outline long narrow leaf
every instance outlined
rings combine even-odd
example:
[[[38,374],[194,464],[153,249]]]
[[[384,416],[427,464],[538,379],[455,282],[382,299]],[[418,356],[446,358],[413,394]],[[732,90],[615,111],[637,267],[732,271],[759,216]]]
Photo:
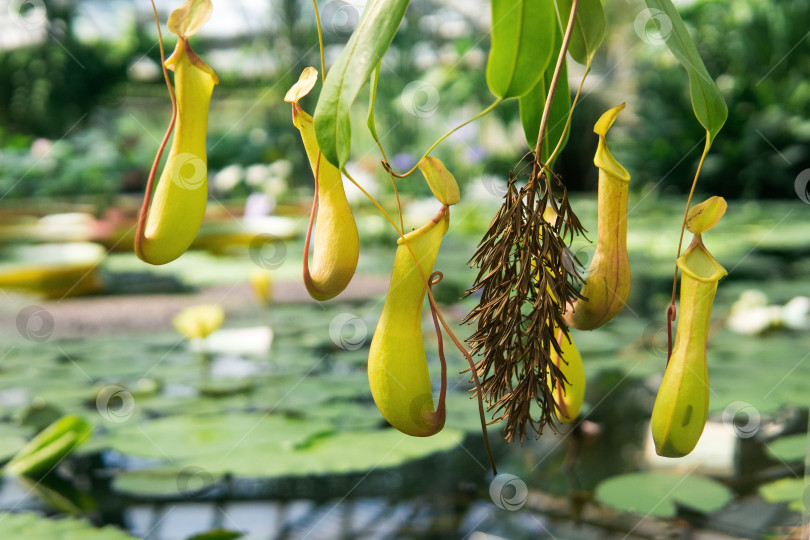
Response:
[[[315,111],[314,120],[317,139],[324,157],[335,166],[342,168],[349,156],[351,140],[350,109],[361,89],[368,82],[372,72],[379,63],[393,39],[408,6],[410,0],[369,0],[358,24],[344,49],[328,73]]]
[[[381,64],[378,64],[372,72],[370,84],[369,110],[367,118],[367,126],[374,140],[379,144],[379,140],[376,129],[375,114],[375,110],[376,94],[380,71]]]
[[[688,73],[691,99],[694,113],[701,125],[706,129],[710,145],[727,119],[728,111],[727,106],[718,88],[708,72],[686,27],[671,0],[644,0],[652,13],[652,19],[662,33],[670,29],[665,27],[671,25],[671,32],[667,35],[661,35],[665,40],[667,46]],[[665,15],[666,19],[660,18],[661,14]]]
[[[522,96],[536,86],[551,58],[553,45],[553,35],[556,18],[553,0],[492,0],[492,42],[487,67],[487,82],[491,91],[495,96],[505,99]]]
[[[554,62],[550,62],[545,72],[536,86],[519,100],[521,121],[527,142],[532,150],[536,146],[542,114],[549,86],[556,66]],[[547,133],[541,146],[541,160],[545,163],[561,137],[571,108],[571,102],[566,61],[564,59],[554,99],[551,106]],[[562,31],[556,23],[555,30],[554,56],[558,55],[562,42]],[[569,135],[566,131],[561,149],[565,144]]]

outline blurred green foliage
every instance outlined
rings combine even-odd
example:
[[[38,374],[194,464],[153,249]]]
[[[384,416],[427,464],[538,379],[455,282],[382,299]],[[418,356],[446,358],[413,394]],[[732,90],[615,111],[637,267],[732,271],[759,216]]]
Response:
[[[807,45],[807,24],[810,19],[810,4],[805,0],[747,0],[727,1],[709,0],[698,2],[682,10],[682,15],[697,43],[698,50],[728,103],[730,117],[713,145],[700,179],[700,189],[729,198],[793,198],[796,174],[810,166],[810,120],[807,115],[810,98],[810,49]],[[703,131],[691,114],[686,76],[664,47],[645,46],[636,48],[639,55],[635,72],[639,121],[638,127],[624,144],[624,154],[630,157],[629,170],[651,185],[666,177],[660,188],[688,192],[702,145]]]
[[[43,2],[48,16],[45,23],[46,37],[42,42],[3,51],[0,55],[0,123],[6,131],[60,139],[67,135],[100,104],[104,104],[118,84],[125,80],[127,63],[133,50],[122,50],[105,43],[85,44],[75,38],[71,25],[76,9],[74,2]],[[22,2],[20,9],[33,8]]]
[[[0,53],[0,197],[46,197],[142,191],[170,110],[162,78],[128,80],[127,64],[143,56],[160,65],[151,20],[140,20],[113,42],[85,43],[76,39],[71,29],[77,3],[46,0],[48,38],[41,43]],[[810,5],[804,1],[700,0],[682,10],[702,57],[728,102],[730,115],[705,164],[699,189],[727,197],[794,197],[794,178],[810,165],[810,121],[805,118],[810,93],[810,49],[804,46]],[[596,189],[593,123],[606,108],[626,99],[633,114],[614,138],[615,153],[634,176],[634,189],[667,193],[688,191],[702,145],[703,132],[691,113],[686,77],[665,47],[640,42],[632,30],[634,12],[608,1],[613,32],[599,56],[592,79],[595,89],[586,91],[573,118],[570,141],[554,167],[571,191]],[[321,69],[311,5],[285,0],[271,7],[278,24],[272,29],[229,39],[198,38],[193,46],[221,74],[210,112],[208,155],[211,177],[224,168],[287,160],[291,165],[290,186],[298,197],[312,188],[311,172],[282,96],[308,64]],[[377,129],[394,170],[406,170],[443,133],[479,112],[492,101],[483,76],[489,37],[480,22],[429,0],[412,4],[386,58],[376,100]],[[517,104],[511,101],[450,137],[434,153],[452,169],[463,188],[483,177],[505,178],[526,148],[518,123]],[[321,23],[328,64],[347,40],[360,9],[335,1],[324,4]],[[383,195],[391,193],[390,181],[379,166],[379,152],[365,129],[367,96],[361,96],[352,116],[356,125],[353,158],[374,174]],[[397,186],[404,195],[430,197],[429,190],[418,174]],[[217,196],[244,198],[254,187],[242,184]],[[313,113],[319,89],[301,102],[305,109]],[[625,63],[613,65],[617,53],[633,48]],[[38,136],[52,140],[37,144]],[[169,51],[174,40],[166,35]]]

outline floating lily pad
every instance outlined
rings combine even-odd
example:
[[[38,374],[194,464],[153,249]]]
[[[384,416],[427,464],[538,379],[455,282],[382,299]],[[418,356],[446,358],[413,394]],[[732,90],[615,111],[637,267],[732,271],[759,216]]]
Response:
[[[766,450],[769,455],[774,458],[785,462],[798,461],[804,458],[808,452],[810,445],[810,440],[808,440],[808,434],[798,434],[789,436],[782,437],[766,445]]]
[[[211,473],[199,467],[190,466],[183,468],[171,468],[126,472],[120,474],[115,477],[113,485],[116,491],[131,496],[153,498],[176,499],[183,499],[192,498],[206,494],[216,484],[221,481],[221,476],[214,477]]]
[[[0,515],[0,538],[14,539],[20,538],[56,540],[129,540],[135,538],[111,526],[98,529],[85,520],[72,518],[50,519],[31,513],[23,513],[15,514],[5,513]]]
[[[305,410],[304,414],[309,418],[327,422],[339,430],[358,430],[378,428],[387,424],[377,409],[373,402],[331,401],[314,406]]]
[[[453,392],[449,392],[446,397],[446,416],[445,429],[453,429],[471,433],[481,433],[482,429],[481,425],[479,408],[477,398],[471,393]],[[500,424],[488,425],[488,430],[490,434],[497,434],[502,427]],[[485,418],[490,421],[490,416],[488,413]]]
[[[197,534],[187,539],[188,540],[235,540],[244,536],[243,533],[221,529],[216,529],[198,534]]]
[[[271,446],[256,444],[240,445],[225,453],[211,453],[172,463],[171,468],[126,472],[115,477],[113,487],[118,491],[146,497],[176,497],[191,484],[197,490],[212,485],[225,474],[248,478],[272,478],[349,474],[399,466],[409,461],[456,448],[463,438],[461,432],[446,429],[434,436],[426,438],[409,437],[392,428],[380,430],[346,431],[312,438],[307,446]],[[182,477],[184,471],[188,478]]]
[[[595,496],[601,502],[619,510],[638,514],[662,517],[671,517],[676,515],[678,506],[688,507],[692,510],[704,513],[716,511],[726,505],[734,497],[729,489],[715,481],[703,477],[641,472],[612,477],[600,483],[595,490]]]
[[[789,503],[788,508],[793,511],[800,512],[805,512],[810,511],[810,482],[804,479],[798,478],[785,478],[764,485],[759,488],[759,493],[766,501],[774,503]]]
[[[231,462],[224,459],[237,449],[249,448],[272,455],[283,448],[290,448],[304,444],[313,436],[329,432],[332,428],[324,423],[263,414],[238,413],[240,414],[196,416],[171,416],[140,424],[128,423],[100,438],[97,446],[106,447],[126,455],[176,460],[195,458],[206,455],[214,456],[225,463]]]
[[[462,440],[462,432],[446,429],[431,437],[419,438],[407,436],[392,428],[382,430],[348,431],[311,439],[311,443],[299,448],[286,447],[281,451],[275,452],[259,445],[243,445],[236,448],[224,460],[221,455],[207,454],[199,459],[189,460],[187,464],[198,466],[214,475],[229,473],[246,477],[273,477],[342,474],[402,465],[404,462],[455,448]]]

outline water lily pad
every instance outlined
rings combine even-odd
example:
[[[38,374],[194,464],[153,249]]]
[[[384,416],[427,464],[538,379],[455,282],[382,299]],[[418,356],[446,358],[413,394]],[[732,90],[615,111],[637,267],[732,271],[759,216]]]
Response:
[[[246,477],[272,477],[340,474],[367,471],[373,469],[398,466],[408,461],[455,448],[462,441],[462,432],[446,429],[431,437],[423,438],[409,437],[392,428],[382,430],[346,431],[311,439],[311,443],[301,447],[286,447],[281,451],[272,451],[259,445],[242,445],[234,449],[225,459],[220,455],[210,454],[188,461],[189,465],[198,466],[214,475],[229,473]]]
[[[678,506],[683,506],[699,512],[706,513],[720,509],[732,499],[732,492],[720,483],[703,477],[641,472],[612,477],[600,483],[595,490],[595,496],[601,502],[619,510],[638,514],[663,517],[671,517],[676,515]]]
[[[446,397],[446,416],[445,429],[453,429],[471,433],[481,433],[482,429],[480,419],[480,415],[477,398],[471,393],[453,392],[449,392]],[[494,438],[502,427],[500,423],[488,426],[488,431]],[[488,421],[491,415],[486,415]]]
[[[193,416],[174,416],[157,419],[141,424],[128,423],[100,438],[98,445],[113,449],[125,455],[177,460],[194,458],[207,455],[216,456],[216,460],[222,459],[236,449],[251,448],[271,454],[283,448],[289,448],[304,444],[307,440],[316,435],[328,432],[332,429],[326,423],[262,414],[238,413],[240,414]]]
[[[235,540],[244,536],[243,533],[222,529],[216,529],[198,534],[197,534],[187,539],[188,540]]]
[[[207,494],[223,479],[220,475],[216,477],[204,469],[191,466],[182,468],[176,467],[126,472],[116,475],[113,482],[114,491],[132,496],[165,499],[182,499],[193,498]]]
[[[313,438],[304,446],[277,446],[269,449],[266,445],[241,445],[226,453],[211,453],[172,463],[171,467],[127,472],[117,475],[113,481],[114,490],[131,495],[150,498],[174,498],[200,495],[215,487],[226,473],[245,478],[273,478],[348,474],[399,466],[409,461],[456,448],[462,439],[462,432],[446,429],[434,436],[427,438],[409,437],[391,428],[380,430],[345,431]]]
[[[798,434],[789,436],[782,437],[766,445],[766,451],[772,458],[787,462],[802,460],[806,455],[810,446],[810,440],[808,440],[808,434]]]
[[[18,426],[14,424],[2,423],[0,426],[0,462],[4,461],[10,458],[26,445],[27,441],[26,436],[29,430]]]
[[[310,418],[327,422],[339,430],[358,430],[379,428],[388,424],[380,414],[373,402],[335,401],[322,403],[305,410],[305,415]]]
[[[23,513],[15,514],[5,513],[0,516],[0,538],[23,538],[57,540],[127,540],[135,538],[111,526],[98,529],[85,520],[72,518],[50,519],[31,513]]]
[[[810,484],[807,480],[799,478],[785,478],[764,485],[759,488],[759,493],[766,501],[774,503],[783,503],[788,502],[788,509],[798,512],[803,512],[810,511]]]

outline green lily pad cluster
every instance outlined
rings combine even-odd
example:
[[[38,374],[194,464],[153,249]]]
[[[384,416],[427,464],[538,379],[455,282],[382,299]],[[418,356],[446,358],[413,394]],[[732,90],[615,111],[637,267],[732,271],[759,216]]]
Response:
[[[33,513],[25,513],[13,514],[0,514],[0,537],[9,539],[20,538],[59,540],[130,540],[134,537],[111,526],[96,528],[86,520],[71,518],[64,518],[56,520],[48,519]]]

